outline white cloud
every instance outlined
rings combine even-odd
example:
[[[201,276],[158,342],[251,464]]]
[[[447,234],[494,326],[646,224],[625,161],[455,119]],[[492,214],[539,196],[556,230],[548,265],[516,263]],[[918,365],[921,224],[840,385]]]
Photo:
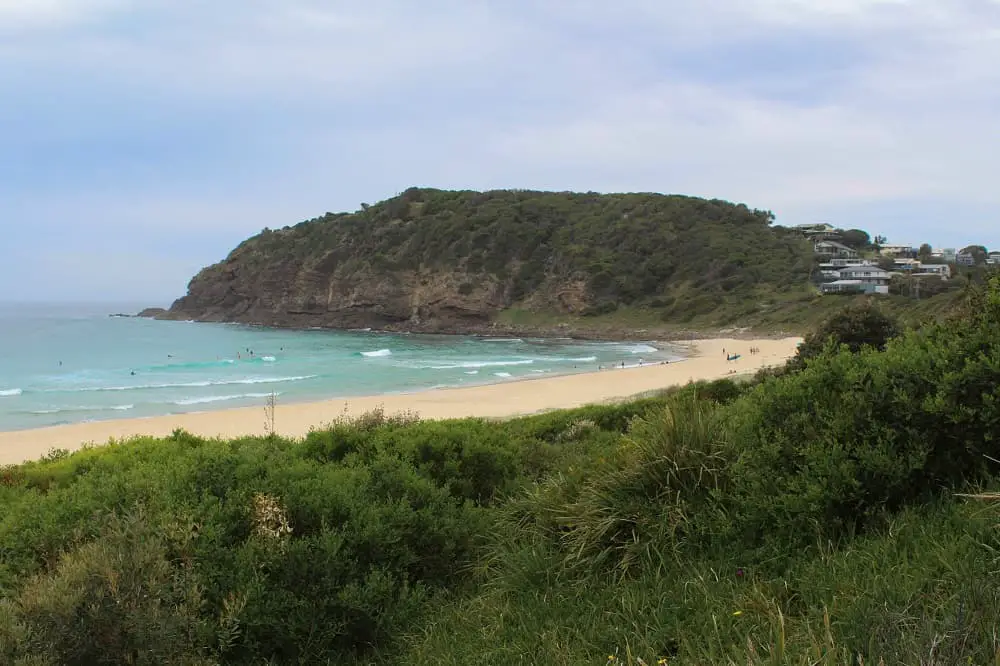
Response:
[[[79,22],[99,17],[111,11],[121,8],[123,3],[119,0],[0,0],[0,30],[20,30],[52,27],[56,26],[63,27]]]
[[[411,185],[667,191],[733,199],[800,218],[892,201],[957,201],[1000,212],[1000,194],[991,181],[1000,170],[1000,67],[1000,2],[984,0],[581,0],[373,1],[264,0],[228,1],[0,0],[0,47],[0,77],[8,63],[43,94],[52,71],[109,101],[98,130],[120,140],[114,126],[145,117],[153,134],[166,125],[204,122],[203,110],[230,117],[239,142],[196,132],[179,157],[133,151],[121,187],[81,196],[71,182],[40,203],[29,188],[17,196],[47,231],[80,216],[138,246],[163,237],[198,249],[197,264],[220,258],[233,239],[332,210],[351,209]],[[66,145],[93,128],[73,121],[76,107],[50,91],[65,107],[66,125],[39,128],[51,144]],[[94,171],[102,168],[101,141],[94,140]],[[183,170],[205,165],[196,178],[186,182]],[[130,179],[144,167],[152,175],[146,183]],[[121,112],[115,102],[127,95],[133,107]],[[208,232],[218,245],[203,249]],[[7,201],[5,219],[16,219]]]

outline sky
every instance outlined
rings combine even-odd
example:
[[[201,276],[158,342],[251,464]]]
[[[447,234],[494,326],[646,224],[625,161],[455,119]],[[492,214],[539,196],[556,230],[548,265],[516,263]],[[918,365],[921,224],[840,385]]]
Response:
[[[1000,0],[211,0],[0,0],[0,300],[172,302],[200,268],[220,260],[243,239],[258,232],[387,198],[411,186],[471,189],[515,188],[590,191],[653,191],[726,199],[773,211],[780,225],[822,221],[884,235],[893,243],[1000,246]]]

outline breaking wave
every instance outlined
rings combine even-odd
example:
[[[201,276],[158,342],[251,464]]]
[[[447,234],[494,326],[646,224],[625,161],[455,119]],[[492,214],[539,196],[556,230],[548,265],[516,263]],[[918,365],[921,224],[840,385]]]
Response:
[[[11,397],[20,396],[22,393],[22,389],[18,388],[14,388],[16,389],[0,390],[0,397]]]
[[[174,388],[197,388],[213,386],[244,385],[297,382],[315,378],[319,375],[307,375],[305,376],[277,377],[265,377],[212,381],[207,380],[203,381],[151,384],[128,386],[100,387],[89,387],[66,389],[47,389],[46,392],[54,393],[69,392],[98,392],[119,391],[150,390]]]
[[[244,399],[265,398],[270,396],[270,393],[249,393],[244,394],[217,396],[210,396],[204,397],[183,399],[175,401],[172,404],[180,406],[189,406],[193,405]],[[280,392],[273,395],[280,395]]]
[[[374,357],[386,357],[392,354],[391,350],[387,349],[381,349],[374,351],[360,352],[362,356],[371,358]]]

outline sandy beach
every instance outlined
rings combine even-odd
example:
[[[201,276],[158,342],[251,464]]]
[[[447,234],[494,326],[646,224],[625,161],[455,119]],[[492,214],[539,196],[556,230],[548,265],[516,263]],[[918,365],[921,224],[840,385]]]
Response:
[[[763,367],[779,364],[794,355],[800,338],[754,340],[714,339],[670,343],[685,349],[686,360],[664,365],[609,369],[591,373],[523,380],[475,387],[432,390],[417,393],[341,398],[309,403],[278,404],[275,411],[275,429],[284,436],[301,436],[345,414],[356,415],[381,407],[388,413],[414,412],[424,419],[475,417],[506,417],[605,402],[699,380],[707,380],[754,372]],[[140,436],[166,436],[178,427],[199,435],[229,437],[264,434],[265,418],[262,406],[226,410],[132,419],[112,420],[0,433],[0,464],[15,464],[41,457],[54,448],[74,450],[88,444],[103,444],[110,440]],[[739,360],[727,361],[726,354],[740,354]],[[750,354],[751,346],[760,350],[758,354]]]

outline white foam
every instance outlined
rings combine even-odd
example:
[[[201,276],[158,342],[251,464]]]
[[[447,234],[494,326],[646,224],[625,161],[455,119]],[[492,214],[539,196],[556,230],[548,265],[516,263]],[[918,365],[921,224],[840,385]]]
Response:
[[[497,372],[496,371],[495,376],[503,378],[508,378],[512,377],[511,373],[503,372]]]
[[[467,371],[463,374],[472,375],[476,375],[480,372],[477,370],[470,370],[472,371]]]
[[[574,358],[565,359],[570,362],[597,362],[597,356],[588,356],[590,357]]]
[[[481,340],[484,342],[499,343],[520,343],[524,341],[520,338],[485,338]]]
[[[391,350],[387,349],[382,349],[374,351],[361,352],[362,356],[371,358],[372,357],[386,357],[392,354]]]
[[[0,390],[0,397],[11,397],[20,396],[22,393],[22,389],[18,388],[14,388],[16,389]]]
[[[191,398],[174,401],[173,404],[180,406],[187,406],[199,404],[204,404],[242,399],[262,398],[269,397],[271,393],[249,393],[245,394],[218,396],[211,396],[196,398]]]
[[[446,365],[422,366],[430,369],[443,370],[452,369],[475,368],[497,367],[527,365],[533,364],[535,360],[520,360],[516,361],[472,361]]]
[[[95,412],[108,411],[127,411],[134,408],[135,404],[122,404],[124,405],[106,406],[70,406],[62,408],[43,409],[33,410],[27,413],[37,415],[43,415],[63,413]]]
[[[261,357],[261,360],[265,362],[275,362],[276,358],[273,356],[263,356],[265,357]]]
[[[640,344],[633,347],[629,350],[632,354],[647,353],[654,353],[658,351],[658,349],[649,345],[644,344]]]
[[[263,377],[227,380],[221,381],[205,381],[174,383],[152,384],[129,386],[101,387],[89,387],[70,389],[47,389],[46,392],[95,392],[116,391],[149,390],[175,388],[197,388],[213,386],[240,385],[279,383],[301,381],[315,378],[319,375],[308,375],[306,376],[278,377]]]

